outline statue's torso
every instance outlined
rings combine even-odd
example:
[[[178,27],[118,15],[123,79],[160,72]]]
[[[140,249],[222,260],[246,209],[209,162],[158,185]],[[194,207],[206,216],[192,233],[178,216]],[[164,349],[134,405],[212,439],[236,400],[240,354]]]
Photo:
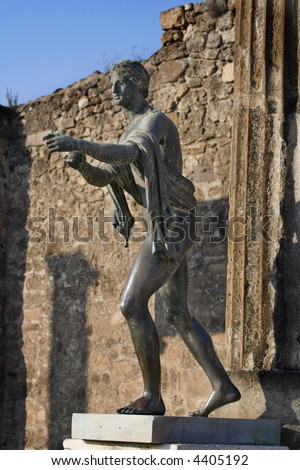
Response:
[[[173,122],[163,113],[152,108],[150,108],[143,115],[138,115],[133,121],[129,123],[121,137],[119,143],[124,143],[128,140],[130,140],[130,134],[136,131],[141,131],[146,132],[156,138],[159,143],[161,152],[161,156],[166,166],[181,174],[182,172],[182,158],[179,137],[177,129]],[[143,166],[141,161],[137,161],[135,164],[131,164],[133,175],[137,186],[143,199],[144,207],[146,207],[146,203],[145,188]]]

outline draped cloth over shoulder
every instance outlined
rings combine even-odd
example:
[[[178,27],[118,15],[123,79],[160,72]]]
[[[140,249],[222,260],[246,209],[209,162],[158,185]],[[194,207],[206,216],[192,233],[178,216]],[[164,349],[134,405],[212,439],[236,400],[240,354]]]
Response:
[[[152,251],[153,255],[166,259],[177,259],[177,252],[173,243],[167,241],[168,234],[167,223],[173,215],[173,208],[178,208],[187,212],[193,210],[196,205],[196,201],[194,197],[194,185],[185,177],[166,166],[163,160],[159,143],[153,135],[145,131],[134,131],[127,138],[126,143],[135,143],[139,148],[140,152],[140,156],[138,160],[132,164],[145,182],[146,198],[150,222],[149,227],[149,231],[152,242]],[[138,189],[135,183],[132,171],[127,168],[124,173],[124,166],[120,167],[115,166],[111,169],[114,173],[115,179],[121,188],[128,192],[138,201]],[[128,205],[125,206],[121,199],[117,197],[119,201],[118,211],[124,222],[128,217]],[[116,192],[111,188],[110,191],[112,197],[116,199]]]

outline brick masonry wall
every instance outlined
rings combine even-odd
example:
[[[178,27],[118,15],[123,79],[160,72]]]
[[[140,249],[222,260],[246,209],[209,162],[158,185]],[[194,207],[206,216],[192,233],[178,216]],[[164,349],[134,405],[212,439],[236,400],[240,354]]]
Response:
[[[96,72],[89,77],[51,95],[20,106],[9,123],[13,137],[7,150],[1,157],[1,185],[6,186],[5,260],[5,287],[0,328],[5,327],[5,350],[0,350],[0,356],[5,359],[4,382],[1,398],[4,411],[1,427],[1,448],[61,449],[63,439],[70,436],[70,420],[73,412],[113,413],[116,408],[137,397],[141,390],[141,377],[125,321],[119,312],[118,303],[128,272],[139,248],[142,226],[138,220],[129,249],[124,248],[111,226],[111,203],[106,190],[92,187],[76,172],[67,166],[62,154],[49,155],[41,138],[49,131],[63,131],[70,135],[92,140],[117,142],[126,124],[120,108],[113,105],[108,75]],[[223,359],[226,274],[226,228],[228,205],[233,79],[234,10],[231,1],[221,16],[214,16],[203,3],[176,8],[161,15],[163,47],[144,63],[151,76],[150,103],[165,112],[178,125],[184,158],[184,174],[195,183],[198,203],[199,239],[190,255],[190,304],[192,313],[199,318],[213,335],[216,347]],[[185,415],[205,400],[210,391],[209,383],[185,347],[164,319],[160,306],[153,300],[152,311],[157,322],[162,344],[163,390],[168,414]],[[139,208],[129,199],[134,215],[139,218]]]

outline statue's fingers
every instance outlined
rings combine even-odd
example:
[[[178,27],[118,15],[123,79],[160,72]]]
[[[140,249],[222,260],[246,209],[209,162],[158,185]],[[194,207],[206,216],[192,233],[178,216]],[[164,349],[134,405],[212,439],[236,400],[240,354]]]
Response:
[[[50,139],[53,135],[53,133],[50,133],[46,135],[43,137],[43,141],[44,139],[45,141]]]
[[[47,141],[48,140],[53,138],[56,134],[53,132],[52,132],[48,134],[43,137],[43,140]]]
[[[47,140],[47,143],[49,143],[53,142],[57,140],[57,135],[53,134],[48,136],[46,140]]]
[[[59,146],[57,144],[53,143],[53,144],[48,145],[48,149],[51,151],[57,151],[59,150]]]
[[[46,143],[48,144],[46,145],[54,145],[59,146],[60,144],[61,139],[60,138],[59,136],[56,136],[54,137]]]

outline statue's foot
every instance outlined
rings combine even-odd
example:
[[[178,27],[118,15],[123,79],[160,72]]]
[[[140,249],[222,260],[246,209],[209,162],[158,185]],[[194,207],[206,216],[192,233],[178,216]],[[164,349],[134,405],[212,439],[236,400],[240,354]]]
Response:
[[[118,409],[117,413],[121,414],[140,415],[165,415],[165,406],[163,400],[161,399],[157,401],[151,398],[144,396],[142,396],[128,406]]]
[[[239,390],[231,383],[228,385],[222,386],[218,389],[213,391],[204,407],[200,410],[189,413],[190,416],[195,417],[207,417],[210,413],[219,408],[225,405],[238,401],[241,397]]]

